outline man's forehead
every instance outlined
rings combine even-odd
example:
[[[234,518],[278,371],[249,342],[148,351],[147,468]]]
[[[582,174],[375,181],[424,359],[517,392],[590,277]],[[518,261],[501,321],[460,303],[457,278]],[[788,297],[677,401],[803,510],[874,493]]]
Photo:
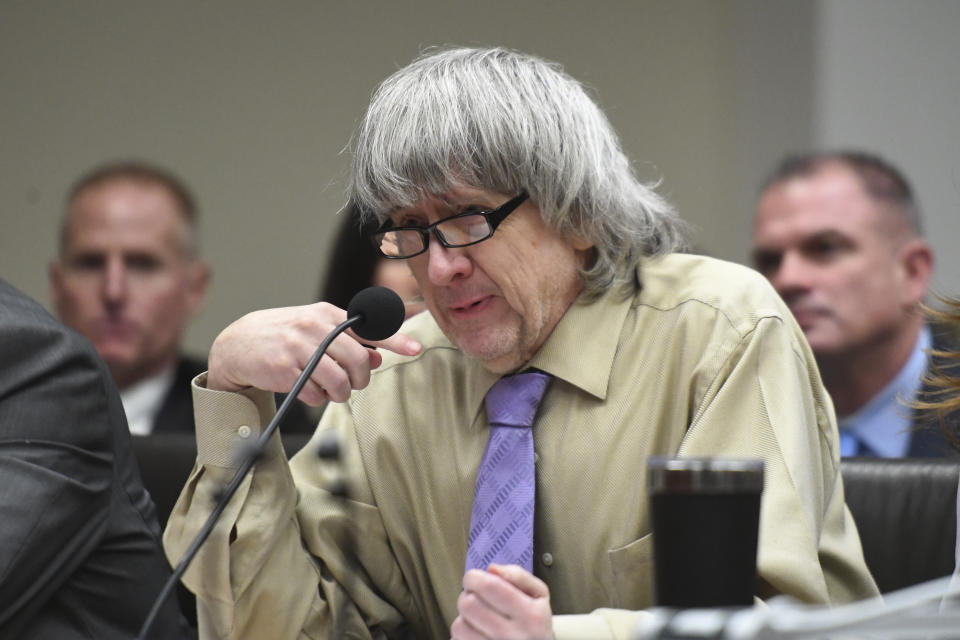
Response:
[[[81,203],[71,209],[68,216],[68,226],[73,233],[82,233],[89,230],[101,231],[134,232],[149,229],[153,232],[178,231],[187,224],[173,211],[160,206],[154,206],[150,203],[136,203],[115,201],[102,203],[102,206],[86,206]]]
[[[148,202],[164,203],[179,214],[185,216],[179,205],[177,198],[165,184],[156,181],[126,177],[114,177],[87,185],[73,195],[67,207],[72,208],[85,204],[125,199],[142,200]]]
[[[831,231],[853,234],[876,230],[881,216],[880,205],[868,196],[852,172],[845,174],[821,171],[815,174],[794,177],[777,184],[770,188],[760,200],[754,226],[758,233],[788,233],[810,235]]]
[[[170,248],[179,248],[189,236],[190,230],[187,222],[177,209],[173,201],[160,189],[147,191],[139,190],[129,191],[122,188],[115,188],[108,191],[84,191],[78,194],[69,207],[65,224],[64,250],[74,249],[78,245],[113,245],[138,250]]]
[[[841,165],[826,165],[810,173],[792,177],[784,181],[783,188],[789,196],[796,198],[808,197],[824,201],[835,199],[862,198],[869,199],[865,187],[857,174],[848,167]]]
[[[503,196],[495,192],[481,188],[465,186],[452,186],[442,193],[426,193],[416,202],[411,205],[399,205],[392,208],[387,215],[392,216],[396,214],[413,210],[436,209],[450,209],[469,204],[492,206],[496,205]]]

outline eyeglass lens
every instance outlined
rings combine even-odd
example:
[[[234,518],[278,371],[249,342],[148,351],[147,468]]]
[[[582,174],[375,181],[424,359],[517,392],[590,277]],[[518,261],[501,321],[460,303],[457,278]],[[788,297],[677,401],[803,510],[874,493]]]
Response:
[[[481,215],[467,215],[453,218],[440,222],[434,229],[445,245],[453,247],[464,246],[478,242],[490,236],[491,228],[485,217]],[[389,256],[404,257],[414,255],[421,252],[425,249],[425,238],[423,232],[416,230],[406,230],[402,229],[384,232],[380,245],[380,249],[384,254]]]

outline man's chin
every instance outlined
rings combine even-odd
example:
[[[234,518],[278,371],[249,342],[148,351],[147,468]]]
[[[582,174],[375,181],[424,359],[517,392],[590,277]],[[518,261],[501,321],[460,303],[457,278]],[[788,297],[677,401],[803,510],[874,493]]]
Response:
[[[808,343],[815,352],[822,350],[829,351],[837,347],[838,338],[827,323],[812,321],[807,322],[798,322],[803,333]]]
[[[522,364],[520,328],[512,322],[480,323],[455,323],[445,318],[445,322],[439,323],[442,331],[449,340],[468,356],[478,361],[487,369],[496,373],[506,373],[514,370]]]
[[[106,363],[112,374],[115,378],[119,377],[121,378],[126,377],[129,373],[137,368],[137,361],[134,355],[127,351],[107,350],[100,350],[98,347],[98,353],[103,361]]]
[[[512,372],[524,363],[523,359],[518,346],[514,341],[503,341],[492,339],[483,340],[483,336],[473,335],[464,340],[453,341],[465,354],[476,360],[486,369],[494,373],[502,374]]]
[[[824,336],[813,335],[806,338],[816,358],[834,358],[845,357],[849,352],[848,347],[837,340],[825,338]]]
[[[137,350],[131,345],[123,342],[113,341],[95,341],[94,345],[103,360],[109,363],[114,363],[121,364],[125,362],[130,363],[136,361],[137,357]]]

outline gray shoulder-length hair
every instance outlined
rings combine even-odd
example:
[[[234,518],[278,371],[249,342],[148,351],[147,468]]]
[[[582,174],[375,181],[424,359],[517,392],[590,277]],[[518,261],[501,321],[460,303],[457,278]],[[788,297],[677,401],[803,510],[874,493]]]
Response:
[[[686,227],[668,203],[649,186],[638,180],[608,120],[581,85],[554,63],[503,48],[482,49],[460,48],[427,52],[388,78],[375,92],[356,139],[350,195],[364,212],[383,221],[394,208],[412,206],[428,195],[438,196],[457,186],[469,186],[513,195],[525,190],[536,203],[546,224],[566,236],[573,234],[595,243],[595,257],[582,271],[585,293],[591,298],[612,287],[636,284],[635,270],[643,258],[686,248]]]

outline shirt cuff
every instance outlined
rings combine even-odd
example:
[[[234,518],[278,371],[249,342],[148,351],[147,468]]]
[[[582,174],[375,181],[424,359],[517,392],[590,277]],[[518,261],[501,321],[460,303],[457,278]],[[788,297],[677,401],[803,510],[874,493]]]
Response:
[[[212,390],[206,388],[207,376],[206,371],[193,379],[192,387],[197,444],[197,464],[233,469],[237,469],[254,446],[264,429],[276,412],[274,396],[271,392],[250,388],[236,392]],[[279,445],[279,438],[275,437],[265,453],[270,456]]]

